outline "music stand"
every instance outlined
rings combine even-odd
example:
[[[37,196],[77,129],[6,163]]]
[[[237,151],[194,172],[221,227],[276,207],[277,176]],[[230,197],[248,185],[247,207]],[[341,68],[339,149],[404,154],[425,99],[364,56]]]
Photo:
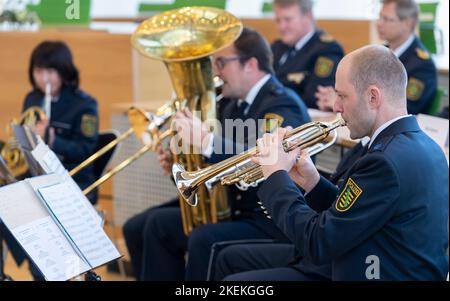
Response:
[[[39,141],[37,136],[33,133],[29,127],[25,126],[17,125],[13,125],[14,134],[27,162],[29,168],[29,172],[32,177],[38,176],[46,174],[44,170],[40,165],[34,158],[31,152],[35,149]],[[91,270],[85,273],[85,281],[101,281],[101,277]]]
[[[13,176],[2,156],[0,154],[0,178],[5,182],[3,183],[9,184],[13,183],[17,181]],[[5,274],[4,267],[5,266],[4,261],[3,237],[1,230],[0,232],[0,281],[12,281],[11,277]],[[1,220],[0,223],[2,223]]]
[[[25,157],[26,161],[28,165],[30,175],[33,177],[38,176],[46,174],[43,169],[35,159],[31,153],[38,144],[38,137],[33,133],[29,127],[25,126],[17,125],[13,125],[13,131],[17,141]]]

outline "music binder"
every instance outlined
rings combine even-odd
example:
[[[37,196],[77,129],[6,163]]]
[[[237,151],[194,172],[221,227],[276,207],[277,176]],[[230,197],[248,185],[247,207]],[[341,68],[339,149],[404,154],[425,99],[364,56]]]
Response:
[[[25,180],[0,188],[0,218],[42,273],[46,280],[68,280],[114,260],[121,256],[102,228],[95,213],[87,206],[88,202],[82,199],[83,195],[76,184],[60,175],[54,174],[49,174]]]
[[[28,158],[35,167],[35,172],[41,175],[8,185],[0,188],[0,218],[44,276],[46,280],[68,280],[87,272],[90,279],[96,274],[90,271],[98,267],[121,257],[119,252],[103,230],[101,218],[73,179],[54,153],[39,137],[31,136],[26,127],[16,127],[15,131],[21,148],[28,154]]]

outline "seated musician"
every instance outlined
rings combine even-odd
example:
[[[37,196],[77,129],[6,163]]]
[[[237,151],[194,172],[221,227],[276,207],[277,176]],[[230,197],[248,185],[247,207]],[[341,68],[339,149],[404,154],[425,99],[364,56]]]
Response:
[[[236,153],[239,148],[254,146],[257,137],[279,125],[284,126],[296,126],[310,121],[306,107],[294,92],[286,88],[273,76],[272,63],[272,55],[269,45],[261,35],[252,29],[244,28],[240,37],[230,46],[214,54],[214,71],[223,81],[222,93],[224,97],[220,104],[220,121],[224,130],[226,121],[244,124],[249,123],[257,124],[256,120],[267,120],[258,128],[234,126],[237,135],[218,135],[211,134],[205,125],[189,111],[178,112],[174,121],[179,136],[185,141],[192,141],[210,163],[219,162]],[[286,237],[280,231],[264,214],[257,204],[256,188],[250,188],[246,191],[240,191],[234,186],[229,189],[229,196],[231,211],[231,220],[195,227],[188,237],[183,232],[182,217],[176,201],[170,205],[150,209],[131,218],[124,226],[124,235],[131,259],[135,275],[138,280],[206,280],[211,247],[217,241],[252,239],[265,239],[286,241]],[[172,165],[170,154],[160,149],[161,166],[169,173]],[[199,139],[194,141],[189,139],[193,133],[199,134]]]

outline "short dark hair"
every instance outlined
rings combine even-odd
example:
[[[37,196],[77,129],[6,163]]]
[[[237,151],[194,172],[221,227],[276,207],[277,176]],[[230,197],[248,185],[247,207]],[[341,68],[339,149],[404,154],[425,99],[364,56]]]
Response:
[[[79,74],[78,70],[74,64],[71,52],[68,46],[64,42],[58,41],[45,41],[36,46],[32,53],[29,66],[29,80],[32,86],[36,89],[36,84],[33,77],[33,72],[34,68],[52,68],[56,70],[61,78],[64,86],[66,86],[75,90],[79,88]]]
[[[273,67],[273,55],[270,46],[265,38],[259,33],[255,30],[251,28],[245,27],[242,32],[238,39],[234,42],[234,46],[240,59],[240,63],[243,64],[251,58],[253,57],[257,60],[258,64],[259,70],[264,71],[270,74],[274,74]]]

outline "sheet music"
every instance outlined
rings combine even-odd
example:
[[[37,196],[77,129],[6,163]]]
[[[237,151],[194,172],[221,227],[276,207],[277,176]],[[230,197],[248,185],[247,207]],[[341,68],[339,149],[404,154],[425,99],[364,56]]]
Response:
[[[83,206],[83,202],[79,194],[79,188],[74,186],[70,181],[64,181],[60,183],[45,187],[35,187],[56,218],[64,227],[68,235],[79,249],[85,258],[92,267],[96,267],[118,258],[121,256],[117,250],[98,223],[95,217]]]
[[[39,138],[38,144],[35,149],[31,152],[36,161],[38,161],[41,166],[47,174],[54,173],[61,175],[64,175],[66,171],[64,167],[54,152]]]
[[[76,252],[63,233],[53,220],[45,206],[41,202],[32,188],[25,180],[17,183],[2,187],[0,190],[0,217],[5,224],[27,253],[42,272],[47,280],[67,280],[88,271],[89,267]],[[34,178],[36,184],[40,184],[57,181],[61,177],[54,175]]]
[[[45,276],[46,280],[53,281],[64,281],[72,278],[90,270],[89,265],[79,257],[61,231],[50,216],[46,217],[13,229],[12,233],[36,264]]]
[[[41,166],[47,174],[55,173],[63,177],[64,180],[72,182],[75,185],[77,185],[73,178],[69,175],[67,170],[64,167],[61,162],[53,151],[40,139],[37,146],[32,152],[32,154],[35,159]],[[77,192],[79,196],[83,201],[85,209],[91,211],[91,214],[94,214],[94,217],[99,225],[102,225],[102,220],[95,210],[95,209],[89,201],[84,195],[80,189],[78,189]]]

